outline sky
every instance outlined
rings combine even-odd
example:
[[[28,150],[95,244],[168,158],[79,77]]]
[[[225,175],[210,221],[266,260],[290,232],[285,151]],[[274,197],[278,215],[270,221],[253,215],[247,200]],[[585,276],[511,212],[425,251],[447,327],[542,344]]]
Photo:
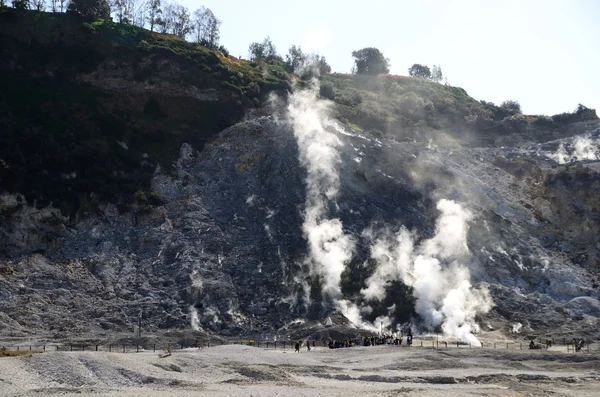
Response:
[[[439,64],[449,84],[463,88],[475,99],[500,103],[508,99],[517,100],[526,114],[552,114],[574,111],[579,103],[600,110],[600,0],[556,0],[488,1],[418,0],[406,1],[306,0],[302,1],[270,0],[177,0],[192,11],[202,6],[209,7],[222,22],[220,43],[234,55],[248,59],[248,45],[269,36],[283,57],[291,45],[300,45],[304,51],[315,51],[326,57],[334,72],[349,73],[353,65],[352,51],[367,47],[377,47],[391,62],[391,74],[406,75],[410,66],[416,63],[430,66]]]

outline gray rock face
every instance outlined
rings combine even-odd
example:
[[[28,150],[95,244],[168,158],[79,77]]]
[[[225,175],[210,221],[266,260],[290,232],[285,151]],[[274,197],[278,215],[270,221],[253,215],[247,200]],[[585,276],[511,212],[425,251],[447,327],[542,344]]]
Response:
[[[286,325],[297,318],[324,319],[328,310],[304,261],[308,247],[302,232],[306,172],[298,162],[298,148],[291,128],[272,117],[259,117],[228,128],[200,153],[185,143],[172,170],[156,170],[152,189],[166,204],[120,215],[115,206],[107,203],[97,214],[87,214],[71,224],[52,209],[35,210],[17,203],[16,198],[4,195],[0,204],[2,242],[0,266],[0,335],[23,336],[34,333],[56,338],[80,335],[96,339],[131,330],[140,323],[145,333],[178,328],[227,335],[250,333],[266,336],[285,333]],[[538,197],[533,183],[494,165],[495,157],[510,158],[510,149],[436,147],[434,142],[397,142],[365,136],[348,130],[337,134],[341,140],[340,194],[331,210],[357,242],[355,256],[342,276],[343,296],[354,299],[373,269],[369,254],[370,241],[362,233],[372,225],[405,226],[426,239],[433,234],[436,216],[435,202],[441,197],[463,202],[476,216],[469,229],[468,244],[472,256],[469,264],[473,283],[489,286],[496,306],[489,316],[490,321],[523,323],[532,330],[560,329],[597,333],[598,286],[593,271],[576,263],[559,245],[568,241],[552,225],[553,200]],[[383,303],[373,307],[372,319],[388,310]],[[538,177],[551,168],[541,163]],[[307,296],[305,287],[313,285],[312,293]]]

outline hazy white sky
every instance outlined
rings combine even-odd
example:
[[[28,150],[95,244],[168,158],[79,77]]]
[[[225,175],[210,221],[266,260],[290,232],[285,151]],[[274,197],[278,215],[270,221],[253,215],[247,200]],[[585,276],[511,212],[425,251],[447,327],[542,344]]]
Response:
[[[464,88],[474,98],[500,103],[509,98],[520,102],[525,113],[550,115],[574,110],[578,103],[600,110],[600,0],[511,0],[497,1],[479,0],[447,1],[319,0],[290,1],[282,0],[178,0],[192,11],[203,5],[211,9],[221,21],[221,42],[233,55],[248,58],[248,45],[269,36],[283,56],[291,44],[301,45],[304,50],[315,50],[325,56],[335,72],[349,72],[353,64],[351,51],[367,47],[378,47],[391,62],[391,74],[406,75],[411,64],[440,65],[450,84]]]

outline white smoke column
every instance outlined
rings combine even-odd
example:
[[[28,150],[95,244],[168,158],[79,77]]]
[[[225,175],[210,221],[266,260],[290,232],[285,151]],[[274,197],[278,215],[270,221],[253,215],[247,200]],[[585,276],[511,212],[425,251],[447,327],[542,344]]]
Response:
[[[191,319],[191,323],[192,329],[196,331],[200,331],[201,327],[199,318],[198,313],[196,309],[192,304],[189,308],[190,315]]]
[[[454,201],[442,199],[438,202],[437,207],[441,214],[436,223],[436,231],[434,236],[415,247],[414,243],[415,237],[403,227],[393,238],[386,234],[374,242],[371,251],[372,258],[376,260],[377,266],[372,276],[367,279],[367,287],[360,292],[368,299],[382,300],[385,296],[386,281],[391,280],[400,280],[412,287],[416,302],[415,309],[422,319],[425,326],[431,328],[441,325],[444,333],[458,337],[462,340],[477,346],[479,342],[473,334],[479,332],[479,327],[474,320],[477,313],[486,313],[492,308],[492,302],[487,289],[474,289],[470,282],[470,271],[460,262],[467,259],[469,254],[467,243],[468,222],[472,219],[472,214]]]
[[[339,175],[336,168],[340,161],[339,154],[336,148],[343,144],[338,137],[324,128],[328,112],[328,102],[317,99],[317,88],[315,83],[312,89],[297,92],[290,96],[288,112],[299,148],[300,163],[307,169],[307,187],[306,208],[304,214],[303,232],[309,243],[310,253],[309,261],[311,273],[319,276],[323,284],[323,295],[333,300],[341,299],[340,279],[346,263],[351,259],[354,243],[351,237],[344,233],[342,222],[338,219],[329,219],[329,205],[337,197],[339,190]]]

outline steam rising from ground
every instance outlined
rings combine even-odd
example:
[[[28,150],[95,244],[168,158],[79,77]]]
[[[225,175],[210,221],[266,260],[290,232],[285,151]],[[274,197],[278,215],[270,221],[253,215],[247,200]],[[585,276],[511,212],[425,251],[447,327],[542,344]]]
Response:
[[[600,139],[592,139],[590,135],[586,135],[582,136],[577,136],[572,139],[572,141],[566,144],[561,143],[556,153],[547,154],[547,156],[560,164],[564,164],[576,161],[589,160],[600,160]]]
[[[437,221],[436,232],[432,238],[416,244],[416,236],[403,227],[397,234],[388,232],[377,232],[373,242],[371,256],[377,263],[376,271],[367,279],[367,287],[360,291],[366,300],[383,300],[386,295],[387,282],[399,280],[413,287],[416,300],[416,310],[426,327],[434,328],[440,325],[445,333],[459,337],[464,341],[479,345],[473,333],[480,331],[475,319],[476,314],[487,312],[493,305],[487,290],[473,288],[470,282],[470,271],[460,262],[468,259],[469,253],[466,242],[468,227],[472,214],[458,203],[444,199],[439,201],[437,207],[441,214]],[[337,167],[340,163],[338,148],[343,144],[337,136],[327,130],[328,120],[328,102],[317,99],[317,88],[297,92],[290,96],[288,114],[298,143],[300,162],[307,171],[307,192],[303,226],[303,233],[309,244],[309,255],[307,259],[311,274],[319,277],[324,297],[334,302],[346,317],[357,326],[375,331],[393,324],[390,316],[379,316],[373,324],[363,319],[363,314],[369,312],[370,306],[359,307],[353,302],[343,299],[340,284],[342,272],[352,257],[355,245],[353,238],[344,232],[342,222],[330,216],[331,208],[338,196],[340,183]],[[395,309],[391,306],[389,314]]]
[[[476,314],[485,313],[491,309],[492,303],[489,293],[486,289],[474,289],[470,282],[470,271],[461,262],[468,258],[469,251],[466,242],[468,227],[468,221],[472,219],[472,214],[454,201],[443,199],[438,202],[437,207],[441,214],[437,221],[435,236],[415,246],[416,237],[403,226],[395,236],[385,232],[372,244],[372,258],[376,260],[377,266],[373,275],[367,279],[367,287],[360,292],[369,300],[382,300],[386,293],[386,283],[391,280],[401,280],[405,284],[413,287],[416,300],[416,311],[422,319],[425,326],[431,329],[441,325],[444,333],[456,336],[469,343],[480,345],[473,334],[480,331],[475,319]]]
[[[320,276],[324,296],[334,300],[341,298],[340,280],[346,263],[351,259],[354,248],[354,242],[350,235],[344,233],[342,222],[338,219],[329,219],[329,207],[338,195],[340,182],[336,166],[341,162],[337,148],[343,144],[336,135],[327,131],[323,124],[327,118],[328,102],[316,100],[317,90],[314,88],[294,93],[290,98],[288,112],[298,144],[301,164],[306,168],[308,174],[306,179],[307,187],[306,208],[304,214],[303,232],[309,243],[310,253],[308,260],[311,274]]]

